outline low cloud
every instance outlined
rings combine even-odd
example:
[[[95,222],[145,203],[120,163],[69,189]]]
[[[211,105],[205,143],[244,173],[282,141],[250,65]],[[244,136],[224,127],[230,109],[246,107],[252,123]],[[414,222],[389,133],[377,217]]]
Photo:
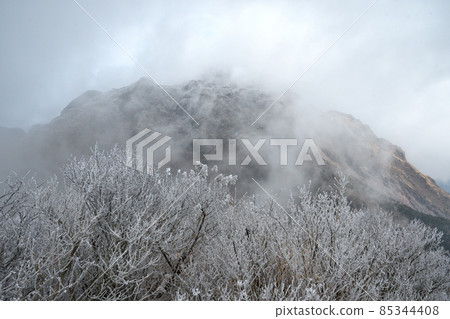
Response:
[[[177,84],[188,80],[201,78],[217,72],[225,72],[239,85],[259,87],[274,94],[281,93],[326,49],[371,2],[367,1],[283,1],[279,2],[259,1],[190,1],[143,1],[123,2],[106,0],[80,3],[162,84]],[[450,125],[450,62],[448,58],[450,42],[447,32],[450,22],[450,4],[446,1],[380,1],[361,18],[300,80],[291,90],[298,97],[299,108],[332,109],[350,113],[371,127],[377,135],[389,140],[405,149],[408,159],[423,172],[442,182],[450,182],[450,140],[447,132]],[[23,1],[5,2],[0,5],[2,51],[0,57],[2,107],[0,111],[0,126],[29,128],[33,124],[46,122],[55,116],[73,99],[88,89],[105,90],[130,84],[144,74],[72,1],[47,0],[38,2]],[[279,109],[273,107],[266,116],[276,116]]]

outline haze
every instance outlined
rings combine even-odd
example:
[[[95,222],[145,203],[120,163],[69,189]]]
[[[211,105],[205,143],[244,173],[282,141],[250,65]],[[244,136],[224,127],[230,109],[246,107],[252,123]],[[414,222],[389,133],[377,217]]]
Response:
[[[84,1],[79,1],[161,84],[177,84],[219,72],[228,74],[239,85],[260,87],[276,95],[283,91],[370,5],[371,1],[159,1]],[[302,78],[291,90],[305,107],[323,110],[333,109],[351,114],[370,126],[376,134],[402,147],[411,163],[443,185],[450,183],[450,142],[448,130],[450,126],[450,3],[446,1],[397,1],[381,0],[376,3]],[[0,38],[2,46],[0,53],[0,92],[2,99],[0,110],[0,126],[28,128],[35,124],[48,122],[60,112],[70,101],[89,89],[106,90],[128,85],[145,74],[71,0],[19,1],[0,2]],[[277,116],[276,106],[264,116]]]

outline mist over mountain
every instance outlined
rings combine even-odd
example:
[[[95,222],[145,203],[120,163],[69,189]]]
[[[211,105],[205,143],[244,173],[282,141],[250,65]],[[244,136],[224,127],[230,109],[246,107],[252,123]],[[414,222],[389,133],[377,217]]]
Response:
[[[90,153],[91,148],[96,144],[102,149],[109,149],[116,145],[123,148],[127,139],[147,128],[172,137],[172,159],[170,166],[174,169],[189,170],[192,166],[192,138],[224,138],[224,160],[220,162],[207,162],[208,165],[218,165],[222,173],[239,175],[238,193],[252,192],[256,190],[253,178],[263,181],[268,189],[281,196],[297,186],[310,182],[315,189],[326,189],[341,170],[350,180],[349,196],[355,206],[387,205],[392,208],[399,205],[430,216],[449,219],[450,195],[439,187],[432,179],[418,171],[407,159],[401,148],[375,136],[371,129],[350,115],[333,111],[318,113],[300,105],[295,96],[287,96],[280,101],[254,125],[251,124],[275,98],[257,89],[235,85],[223,77],[215,77],[201,81],[192,81],[176,86],[164,86],[167,90],[200,125],[198,125],[159,88],[145,77],[129,86],[104,92],[88,91],[72,101],[60,114],[49,123],[33,127],[28,133],[18,129],[0,129],[0,141],[3,152],[0,167],[2,179],[12,170],[20,175],[28,171],[36,172],[39,179],[58,172],[58,168],[66,162],[70,155],[79,157]],[[312,138],[320,150],[326,165],[320,167],[313,161],[298,166],[292,165],[299,152],[301,144],[305,138]],[[269,162],[267,166],[257,165],[253,159],[248,166],[239,165],[248,154],[240,141],[243,137],[251,140],[254,146],[259,139],[267,139],[259,153]],[[297,138],[300,145],[289,147],[288,166],[280,166],[280,148],[268,145],[271,138]],[[228,165],[228,139],[237,139],[237,166]],[[212,149],[206,149],[204,153],[212,153]]]

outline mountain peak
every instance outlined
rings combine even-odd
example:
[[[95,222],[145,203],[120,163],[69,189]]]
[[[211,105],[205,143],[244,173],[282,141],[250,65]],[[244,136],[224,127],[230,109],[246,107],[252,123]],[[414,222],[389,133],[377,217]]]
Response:
[[[91,100],[102,95],[102,92],[95,90],[88,90],[73,100],[62,110],[61,114],[66,113],[73,109],[86,104]]]
[[[269,179],[273,178],[284,187],[294,187],[311,179],[318,187],[330,183],[340,170],[348,175],[352,183],[353,198],[363,203],[378,203],[382,201],[392,201],[401,203],[425,214],[449,218],[450,195],[439,188],[433,180],[420,172],[406,160],[405,151],[382,138],[378,138],[370,128],[352,115],[330,110],[311,121],[311,114],[303,114],[288,102],[277,109],[277,116],[267,116],[255,126],[251,126],[251,120],[265,109],[274,99],[268,94],[256,89],[239,87],[218,76],[215,81],[193,80],[180,85],[164,86],[173,97],[192,115],[200,122],[200,126],[193,125],[191,119],[159,88],[146,76],[129,86],[102,93],[98,91],[88,91],[72,101],[55,120],[37,128],[25,138],[27,152],[37,152],[41,162],[51,169],[62,165],[70,154],[79,155],[86,154],[95,143],[104,148],[110,148],[115,145],[125,145],[125,141],[146,127],[172,137],[175,144],[172,164],[188,169],[186,164],[191,162],[189,151],[193,138],[220,138],[226,139],[247,138],[272,138],[295,137],[299,140],[312,137],[320,149],[327,165],[323,167],[308,165],[289,170],[276,167],[231,168],[224,165],[223,169],[238,174],[243,182],[254,174]],[[26,157],[34,158],[35,154]]]

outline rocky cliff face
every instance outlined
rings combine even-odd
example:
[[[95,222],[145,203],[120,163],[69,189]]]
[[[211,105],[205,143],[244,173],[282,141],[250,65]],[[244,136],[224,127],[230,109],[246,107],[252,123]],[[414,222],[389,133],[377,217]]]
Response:
[[[404,151],[399,147],[383,139],[376,137],[369,127],[350,115],[337,112],[330,112],[324,116],[324,131],[320,132],[317,139],[333,171],[340,170],[350,176],[353,195],[357,200],[363,198],[365,202],[377,203],[389,201],[399,203],[426,214],[448,218],[450,217],[450,195],[436,184],[433,179],[423,174],[407,161]]]
[[[33,128],[27,135],[23,134],[12,143],[3,145],[4,151],[19,160],[7,161],[2,158],[0,166],[23,172],[30,169],[40,172],[42,176],[56,172],[57,168],[64,163],[70,154],[78,156],[88,153],[95,142],[102,148],[111,148],[116,144],[124,148],[125,141],[143,129],[148,128],[173,137],[172,166],[187,169],[192,165],[192,138],[248,138],[253,140],[253,144],[260,138],[313,138],[322,154],[327,166],[318,166],[310,162],[300,167],[281,167],[276,163],[263,167],[255,165],[229,167],[226,162],[218,163],[222,170],[239,175],[245,191],[251,190],[251,176],[265,180],[272,189],[293,187],[309,181],[317,188],[326,188],[340,170],[348,175],[351,181],[349,192],[355,205],[375,205],[388,202],[402,204],[424,214],[450,219],[450,195],[438,187],[432,179],[422,174],[407,161],[404,152],[398,147],[374,135],[370,128],[351,116],[336,111],[323,114],[303,114],[295,100],[286,100],[278,104],[255,125],[250,125],[255,119],[273,100],[270,96],[255,89],[238,87],[228,84],[198,81],[192,81],[180,86],[165,87],[201,125],[196,124],[156,86],[145,78],[129,86],[107,92],[88,91],[73,101],[50,123]],[[275,160],[279,155],[273,149],[262,148],[260,153]],[[246,155],[245,149],[239,149],[238,154],[241,158]],[[0,130],[0,135],[6,137],[6,133]]]

